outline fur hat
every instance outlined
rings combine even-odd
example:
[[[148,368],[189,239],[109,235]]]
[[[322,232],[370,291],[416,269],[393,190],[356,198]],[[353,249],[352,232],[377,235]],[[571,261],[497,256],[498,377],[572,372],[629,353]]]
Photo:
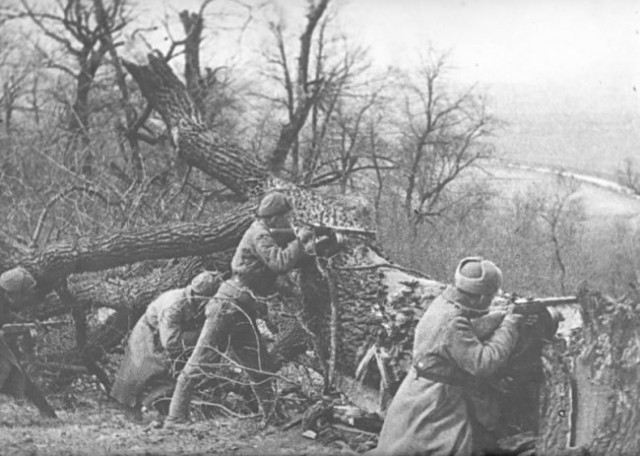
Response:
[[[19,266],[3,272],[0,276],[0,287],[4,289],[7,292],[15,295],[30,292],[35,288],[37,284],[35,279],[33,277],[25,268]]]
[[[211,297],[215,294],[221,283],[222,279],[219,273],[210,271],[203,271],[193,278],[188,286],[191,292],[198,295]]]
[[[257,213],[258,217],[268,217],[285,214],[293,209],[293,205],[289,199],[283,194],[278,192],[274,192],[266,195],[260,203]]]
[[[469,257],[462,260],[459,264],[456,270],[454,283],[456,288],[461,291],[474,295],[492,295],[496,293],[502,285],[502,272],[493,262],[477,257]]]

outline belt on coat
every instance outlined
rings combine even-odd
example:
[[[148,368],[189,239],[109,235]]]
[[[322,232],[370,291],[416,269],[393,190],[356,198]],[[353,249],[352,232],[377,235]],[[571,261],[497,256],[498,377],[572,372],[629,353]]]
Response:
[[[465,382],[461,379],[454,378],[449,376],[436,373],[430,372],[420,369],[416,366],[413,367],[416,373],[417,377],[423,378],[435,382],[445,384],[452,386],[464,386]]]

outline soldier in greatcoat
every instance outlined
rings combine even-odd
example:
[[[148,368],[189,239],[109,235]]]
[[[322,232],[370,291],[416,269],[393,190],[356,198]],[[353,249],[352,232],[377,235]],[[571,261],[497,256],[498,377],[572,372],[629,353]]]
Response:
[[[274,192],[265,196],[259,205],[256,219],[244,234],[236,250],[231,263],[232,277],[221,285],[216,294],[206,306],[206,321],[195,348],[179,377],[172,398],[168,417],[164,427],[171,428],[187,422],[193,382],[200,375],[206,375],[209,368],[220,360],[221,353],[230,351],[252,380],[252,386],[265,420],[269,418],[275,409],[272,377],[274,368],[256,324],[259,304],[274,293],[277,276],[288,272],[297,266],[300,259],[306,255],[307,244],[313,240],[313,232],[305,227],[297,231],[297,237],[285,245],[278,242],[271,231],[292,228],[294,206],[285,195],[279,192]]]
[[[129,337],[125,354],[120,366],[110,396],[122,405],[130,418],[138,421],[141,417],[141,407],[154,407],[166,413],[168,400],[175,385],[175,379],[188,351],[194,347],[204,321],[204,304],[214,295],[222,280],[219,274],[209,271],[204,271],[194,277],[187,287],[165,291],[149,305],[144,314],[135,325]]]
[[[485,314],[492,300],[502,284],[502,272],[493,262],[471,256],[461,261],[455,272],[454,286],[450,286],[430,304],[416,327],[413,352],[413,366],[403,381],[387,412],[377,447],[371,454],[379,455],[416,456],[421,455],[440,456],[488,454],[494,448],[488,448],[475,419],[472,403],[468,399],[465,390],[476,378],[489,376],[505,363],[515,346],[519,335],[518,329],[523,317],[508,310],[492,335],[480,341],[472,326],[471,319]]]

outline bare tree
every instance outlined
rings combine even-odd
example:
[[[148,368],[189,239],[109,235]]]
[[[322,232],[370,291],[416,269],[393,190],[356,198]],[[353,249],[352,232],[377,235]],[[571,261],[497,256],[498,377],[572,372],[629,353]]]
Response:
[[[637,167],[636,161],[632,157],[627,157],[624,161],[621,169],[617,173],[618,182],[625,187],[631,191],[634,195],[640,195],[640,172]]]
[[[100,10],[97,17],[94,10],[95,3],[84,0],[66,0],[58,4],[59,11],[52,12],[37,9],[25,0],[21,0],[23,12],[21,16],[29,18],[45,35],[63,48],[74,60],[75,65],[71,66],[50,56],[49,66],[60,70],[74,78],[76,85],[74,97],[70,107],[67,129],[76,137],[80,138],[85,147],[85,155],[81,167],[84,173],[90,175],[92,171],[94,158],[90,148],[86,147],[90,142],[90,119],[91,115],[90,98],[91,88],[104,57],[109,51],[109,40],[104,35],[117,35],[130,21],[129,10],[126,0],[113,0],[106,5],[101,2],[97,4]],[[98,18],[103,24],[98,24]]]
[[[565,251],[571,243],[575,243],[580,231],[580,224],[584,217],[583,210],[574,197],[579,185],[570,177],[565,176],[561,171],[557,176],[557,191],[541,199],[540,217],[548,226],[550,240],[553,250],[554,261],[559,271],[559,282],[560,290],[563,294],[567,294],[567,286],[566,282],[567,270]]]
[[[270,62],[280,68],[285,94],[284,104],[287,110],[288,120],[281,130],[275,147],[267,158],[269,168],[274,171],[279,171],[283,168],[289,152],[292,151],[293,169],[293,174],[297,176],[299,163],[299,154],[298,135],[305,123],[312,107],[316,102],[326,81],[311,71],[312,48],[314,44],[314,34],[331,0],[319,0],[319,2],[308,2],[307,23],[304,30],[299,39],[299,48],[295,67],[291,62],[286,46],[286,42],[282,20],[270,23],[270,28],[276,40],[277,51],[275,55],[269,58]],[[313,74],[315,78],[311,79]]]
[[[32,112],[35,123],[39,121],[39,100],[37,88],[40,75],[39,61],[36,55],[27,47],[22,44],[24,37],[18,28],[12,26],[9,16],[5,16],[3,21],[0,17],[0,83],[2,87],[0,94],[0,102],[3,114],[0,118],[4,125],[4,131],[7,137],[11,136],[15,126],[14,121],[14,116],[17,112],[24,113]]]
[[[423,59],[421,65],[415,73],[402,75],[399,96],[402,104],[398,127],[400,139],[398,160],[402,162],[402,174],[401,181],[404,188],[404,205],[409,219],[415,227],[429,218],[442,215],[449,206],[444,197],[446,192],[464,171],[478,164],[492,155],[492,146],[484,141],[493,131],[497,124],[495,119],[487,112],[484,100],[471,88],[458,94],[452,94],[446,76],[447,68],[446,55],[438,55],[432,51]]]

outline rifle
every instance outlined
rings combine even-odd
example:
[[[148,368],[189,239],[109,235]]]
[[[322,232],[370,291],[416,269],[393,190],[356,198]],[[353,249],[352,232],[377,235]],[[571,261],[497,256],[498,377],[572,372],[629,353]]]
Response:
[[[300,225],[308,227],[312,229],[318,239],[325,237],[333,236],[342,241],[337,243],[342,243],[344,239],[344,235],[362,235],[375,237],[376,233],[375,231],[356,228],[336,226],[332,225],[322,225],[305,222],[298,222]],[[295,238],[296,231],[292,228],[271,228],[270,231],[272,234],[284,236],[291,239],[291,240]]]
[[[35,338],[37,335],[37,325],[33,323],[13,323],[9,324],[6,324],[0,327],[0,330],[6,335],[14,335],[29,334],[30,337]]]
[[[376,235],[376,231],[357,228],[339,226],[331,225],[324,225],[316,224],[308,222],[300,221],[299,224],[312,228],[319,235],[326,235],[332,232],[335,233],[340,233],[346,235],[362,235],[366,236],[375,237]]]
[[[563,297],[535,298],[513,298],[506,301],[501,300],[499,304],[493,305],[489,308],[489,313],[485,315],[472,320],[472,328],[480,340],[484,340],[494,333],[495,329],[501,324],[502,318],[498,312],[493,312],[507,309],[509,304],[514,305],[514,313],[522,315],[535,315],[539,317],[527,326],[538,325],[546,333],[546,337],[552,337],[557,330],[558,325],[564,318],[562,314],[556,307],[579,303],[577,296],[565,296]]]
[[[59,321],[48,321],[35,323],[30,322],[20,323],[10,323],[0,326],[0,331],[2,331],[4,335],[10,336],[15,335],[29,334],[34,339],[37,335],[39,330],[47,328],[64,326],[66,323]]]
[[[525,315],[530,315],[539,314],[545,311],[552,313],[552,309],[557,306],[572,304],[578,304],[580,300],[575,296],[566,296],[562,297],[534,298],[522,298],[514,299],[510,301],[514,306],[514,313]]]
[[[309,227],[313,230],[315,237],[313,244],[313,249],[316,255],[324,256],[335,250],[345,243],[346,239],[345,235],[358,235],[371,236],[375,237],[376,232],[374,231],[356,228],[336,226],[332,225],[320,225],[307,222],[299,222],[300,225]],[[270,231],[276,238],[286,242],[290,242],[296,238],[296,231],[292,228],[271,228]]]

